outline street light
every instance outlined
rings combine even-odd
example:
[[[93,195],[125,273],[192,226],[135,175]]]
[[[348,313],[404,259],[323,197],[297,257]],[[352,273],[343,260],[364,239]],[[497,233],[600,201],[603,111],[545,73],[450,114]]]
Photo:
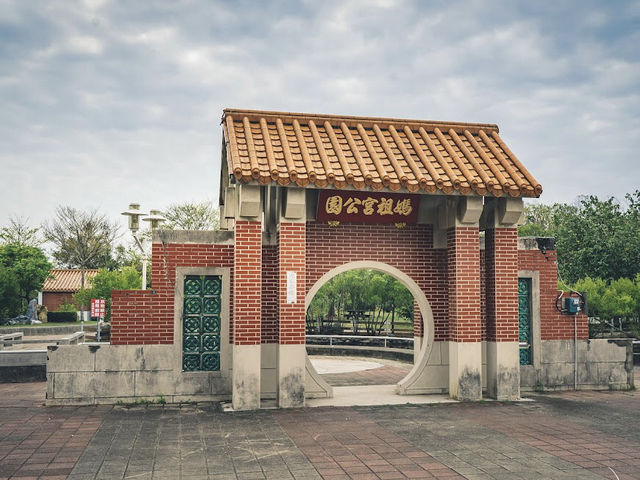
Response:
[[[159,227],[165,219],[159,210],[151,210],[150,215],[140,211],[140,205],[132,202],[129,206],[129,210],[121,213],[121,214],[129,217],[128,226],[137,245],[142,255],[142,289],[146,291],[146,280],[147,262],[148,260],[141,241],[138,237],[137,232],[140,226],[140,217],[144,217],[142,221],[148,221],[151,225],[151,231]]]

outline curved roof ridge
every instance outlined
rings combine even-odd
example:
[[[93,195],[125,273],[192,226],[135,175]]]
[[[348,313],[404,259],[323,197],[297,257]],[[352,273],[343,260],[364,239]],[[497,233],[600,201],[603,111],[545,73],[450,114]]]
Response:
[[[413,125],[425,127],[429,126],[448,129],[453,128],[464,129],[462,128],[480,129],[499,132],[499,128],[496,124],[486,123],[426,120],[386,117],[360,116],[329,114],[317,114],[298,112],[281,112],[275,111],[244,109],[224,108],[222,120],[228,115],[241,118],[246,117],[251,121],[259,121],[260,118],[280,118],[283,122],[289,118],[291,122],[295,119],[305,121],[311,120],[322,123],[327,122],[339,124],[343,122],[350,126],[355,126],[355,123],[350,125],[349,122],[355,122],[360,123],[371,128],[373,124],[383,125],[392,124]]]

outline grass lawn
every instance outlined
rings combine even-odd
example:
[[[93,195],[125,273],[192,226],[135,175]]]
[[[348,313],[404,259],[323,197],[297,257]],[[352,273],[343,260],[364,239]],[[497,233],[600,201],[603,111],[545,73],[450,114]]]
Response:
[[[0,329],[30,328],[35,327],[44,327],[67,326],[81,326],[81,322],[45,322],[47,323],[35,324],[24,324],[8,325],[4,325],[0,326]],[[95,326],[97,322],[93,321],[84,322],[84,326]]]

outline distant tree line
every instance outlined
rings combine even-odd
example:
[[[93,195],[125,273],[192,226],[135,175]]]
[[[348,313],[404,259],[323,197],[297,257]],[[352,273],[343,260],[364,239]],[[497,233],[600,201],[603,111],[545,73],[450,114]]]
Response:
[[[525,222],[519,229],[519,236],[555,236],[561,289],[570,288],[587,293],[589,314],[593,321],[591,326],[593,334],[616,329],[639,337],[640,301],[640,189],[625,195],[622,201],[612,197],[602,200],[595,196],[581,196],[574,203],[532,204],[525,207]]]
[[[413,297],[409,290],[399,281],[390,275],[372,269],[358,269],[345,272],[334,277],[321,287],[311,302],[307,312],[307,323],[309,331],[318,333],[343,333],[346,329],[355,334],[364,333],[376,336],[384,331],[395,332],[400,324],[404,324],[403,330],[411,332],[413,323]]]
[[[91,298],[107,298],[107,313],[110,313],[111,289],[135,289],[141,286],[142,254],[131,240],[116,244],[121,235],[118,223],[109,220],[107,216],[97,210],[82,211],[69,206],[58,206],[53,217],[37,227],[30,226],[27,218],[11,217],[5,226],[0,227],[0,323],[8,319],[25,313],[27,303],[41,290],[52,268],[73,268],[82,270],[82,288],[73,298],[74,305],[65,305],[66,310],[87,308]],[[214,230],[219,228],[218,211],[210,201],[177,203],[169,206],[163,214],[167,220],[162,229]],[[88,269],[99,269],[90,286],[85,281],[83,272]],[[51,247],[50,258],[46,255],[42,248],[45,244]],[[150,239],[150,233],[142,232],[141,238]]]

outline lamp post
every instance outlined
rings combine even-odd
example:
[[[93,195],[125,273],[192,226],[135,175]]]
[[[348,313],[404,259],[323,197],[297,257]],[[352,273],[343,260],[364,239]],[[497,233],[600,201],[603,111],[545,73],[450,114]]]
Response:
[[[151,210],[150,215],[140,211],[140,205],[132,202],[129,206],[129,210],[122,212],[122,215],[128,216],[128,226],[137,245],[142,255],[142,289],[146,291],[146,280],[147,262],[148,260],[141,241],[137,235],[140,225],[140,218],[151,223],[151,230],[158,228],[165,219],[158,210]]]

